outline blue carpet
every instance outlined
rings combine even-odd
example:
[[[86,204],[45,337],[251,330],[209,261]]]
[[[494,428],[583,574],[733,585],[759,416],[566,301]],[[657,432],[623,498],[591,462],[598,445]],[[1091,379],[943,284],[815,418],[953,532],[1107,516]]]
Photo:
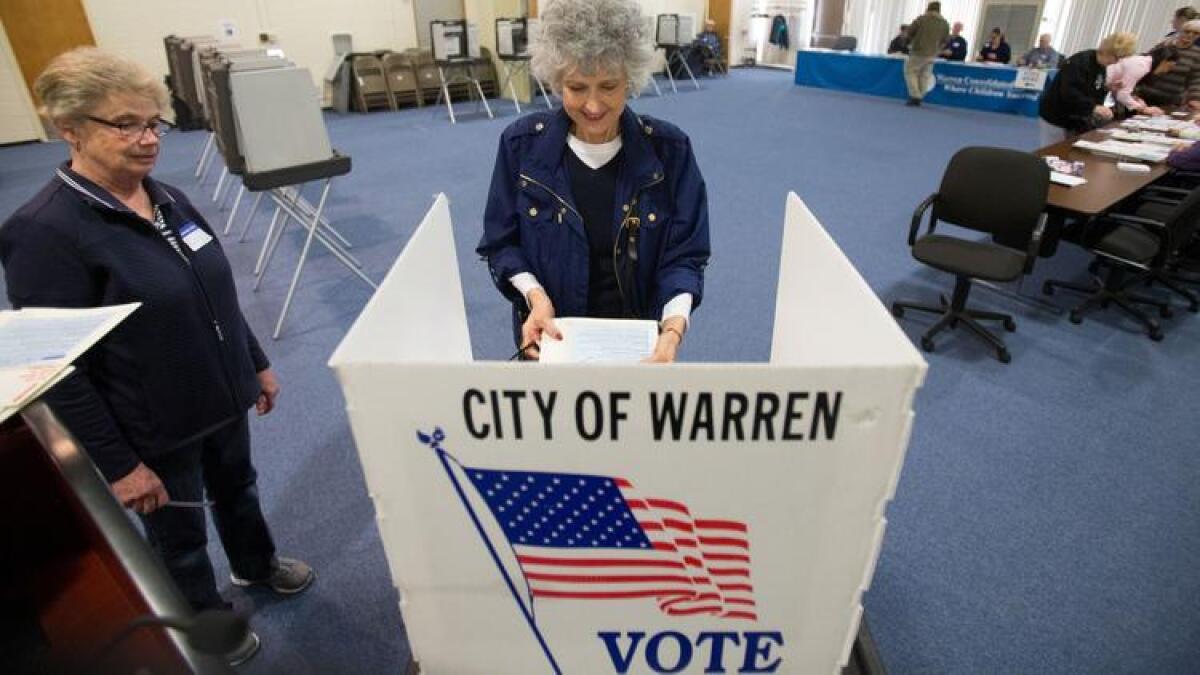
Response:
[[[1185,311],[1166,323],[1167,338],[1156,345],[1116,313],[1100,313],[1079,326],[986,291],[975,291],[974,303],[1014,314],[1020,327],[1006,338],[1015,360],[1005,367],[977,340],[954,332],[940,339],[917,403],[917,420],[867,609],[883,658],[894,673],[1194,673],[1200,660],[1200,455],[1195,448],[1198,321]],[[704,82],[704,90],[636,100],[633,109],[676,122],[691,135],[709,188],[714,253],[704,306],[697,312],[683,357],[695,361],[763,361],[768,356],[785,194],[793,189],[805,200],[882,298],[929,299],[949,290],[952,281],[913,262],[904,241],[912,208],[936,187],[949,156],[966,144],[1035,148],[1037,125],[1030,119],[928,106],[912,110],[895,101],[794,87],[787,72],[751,70]],[[245,313],[274,361],[285,388],[278,411],[252,423],[263,498],[281,550],[312,562],[320,577],[304,597],[282,600],[225,587],[239,608],[253,610],[265,649],[245,670],[252,673],[397,672],[408,654],[399,612],[336,383],[323,364],[367,299],[370,291],[321,249],[313,253],[282,341],[268,339],[300,241],[293,230],[260,292],[252,293],[250,272],[266,224],[263,216],[246,244],[222,239],[239,279]],[[334,145],[354,158],[354,171],[335,185],[327,212],[352,241],[370,277],[381,279],[438,191],[449,194],[476,357],[495,360],[512,353],[507,310],[474,253],[499,132],[516,117],[510,104],[498,102],[499,118],[491,122],[464,103],[458,126],[428,109],[327,118]],[[66,153],[60,144],[0,148],[0,217],[5,217],[43,183]],[[219,229],[225,217],[210,200],[214,177],[201,188],[191,174],[205,136],[197,132],[169,136],[156,176],[186,190]],[[1068,249],[1042,264],[1024,290],[1033,292],[1045,277],[1084,278],[1085,257]],[[914,339],[929,323],[916,316],[901,323]]]

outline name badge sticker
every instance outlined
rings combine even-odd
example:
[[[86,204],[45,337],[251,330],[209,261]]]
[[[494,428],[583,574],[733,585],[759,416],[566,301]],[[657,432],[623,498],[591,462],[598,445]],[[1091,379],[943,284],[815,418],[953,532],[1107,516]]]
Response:
[[[189,221],[180,227],[180,234],[185,244],[194,252],[199,250],[213,240],[212,236],[199,227],[193,222]]]

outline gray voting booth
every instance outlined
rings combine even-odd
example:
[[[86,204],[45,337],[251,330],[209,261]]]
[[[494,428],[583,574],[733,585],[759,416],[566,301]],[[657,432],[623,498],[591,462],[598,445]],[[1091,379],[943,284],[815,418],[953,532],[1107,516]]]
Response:
[[[212,165],[221,160],[223,166],[212,198],[221,205],[224,186],[238,176],[242,180],[223,232],[229,234],[245,191],[256,193],[239,240],[245,241],[264,194],[276,205],[255,266],[255,291],[259,288],[289,224],[294,220],[307,231],[272,336],[279,338],[313,243],[317,242],[372,289],[376,284],[362,271],[362,264],[349,252],[351,244],[329,221],[324,212],[333,179],[349,173],[352,161],[332,148],[321,112],[319,96],[308,70],[261,49],[242,49],[239,45],[224,44],[207,37],[181,38],[171,36],[164,41],[178,94],[210,131],[194,173],[201,183]],[[315,204],[304,197],[304,186],[316,182],[320,194]]]
[[[457,121],[451,97],[450,87],[463,84],[478,94],[479,101],[490,120],[494,116],[480,83],[470,68],[470,64],[480,58],[481,54],[477,27],[466,20],[435,20],[430,22],[430,31],[433,59],[438,71],[441,90],[434,104],[435,109],[444,99],[450,121],[454,125]]]
[[[331,145],[311,76],[307,69],[290,66],[279,68],[248,70],[230,73],[230,93],[238,147],[245,162],[244,184],[247,190],[267,194],[276,206],[259,254],[254,289],[258,290],[288,225],[294,220],[307,231],[273,334],[279,338],[308,256],[314,241],[325,247],[342,264],[371,288],[377,285],[361,270],[362,264],[349,253],[350,244],[323,215],[333,179],[350,172],[351,158],[336,152]],[[315,205],[301,194],[306,183],[319,183],[319,198]]]
[[[528,47],[538,26],[538,19],[520,17],[516,18],[499,18],[495,20],[496,53],[504,72],[499,89],[502,93],[507,86],[517,111],[521,114],[520,99],[514,83],[521,77],[536,87],[548,109],[553,109],[553,105],[543,83],[531,73]],[[531,100],[537,97],[531,92]]]
[[[656,47],[664,50],[666,55],[666,70],[673,92],[678,92],[672,69],[677,64],[688,76],[697,90],[701,88],[686,60],[696,37],[695,26],[695,17],[690,15],[670,14],[661,14],[657,16],[655,30],[655,41]]]

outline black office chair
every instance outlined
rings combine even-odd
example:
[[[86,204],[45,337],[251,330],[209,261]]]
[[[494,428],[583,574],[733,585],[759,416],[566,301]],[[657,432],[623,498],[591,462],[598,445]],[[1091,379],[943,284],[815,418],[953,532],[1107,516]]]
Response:
[[[830,48],[835,51],[841,51],[854,52],[857,47],[857,38],[854,36],[846,35],[842,35],[838,37]]]
[[[1192,190],[1165,212],[1154,208],[1140,208],[1137,215],[1110,212],[1089,223],[1081,235],[1081,243],[1096,256],[1091,269],[1097,273],[1090,285],[1051,280],[1044,282],[1042,292],[1050,296],[1058,287],[1087,294],[1086,299],[1070,311],[1069,318],[1072,323],[1080,324],[1085,314],[1095,309],[1115,305],[1143,325],[1152,340],[1158,341],[1164,338],[1160,323],[1137,306],[1144,305],[1157,308],[1160,318],[1168,318],[1173,314],[1169,301],[1134,293],[1130,289],[1141,282],[1160,282],[1186,299],[1192,312],[1200,309],[1195,295],[1172,280],[1168,273],[1178,251],[1190,241],[1200,223],[1200,187]],[[1152,213],[1161,214],[1161,219],[1145,216]],[[1151,201],[1143,206],[1152,207],[1161,202]]]
[[[927,353],[934,350],[933,337],[946,328],[955,328],[960,323],[994,347],[999,361],[1009,363],[1011,357],[1003,341],[980,325],[979,320],[1001,321],[1007,331],[1015,331],[1016,325],[1011,315],[972,309],[965,306],[973,279],[1008,283],[1030,272],[1037,255],[1049,182],[1049,171],[1043,159],[1028,153],[999,148],[970,147],[957,151],[947,167],[938,191],[919,205],[912,218],[908,239],[914,259],[955,276],[955,286],[950,302],[943,295],[938,306],[897,301],[892,304],[892,314],[899,319],[908,309],[942,316],[920,339],[920,345]],[[1007,245],[934,233],[939,221],[992,235],[993,239],[1011,244]],[[929,224],[925,235],[917,237],[921,219],[931,209]]]

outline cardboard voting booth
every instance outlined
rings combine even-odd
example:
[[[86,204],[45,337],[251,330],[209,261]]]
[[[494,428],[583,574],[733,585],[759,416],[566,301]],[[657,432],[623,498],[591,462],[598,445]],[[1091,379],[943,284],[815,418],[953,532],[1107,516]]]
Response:
[[[861,614],[861,594],[870,584],[909,435],[913,395],[924,377],[925,363],[885,309],[798,197],[789,195],[772,351],[769,363],[686,363],[669,366],[555,365],[473,361],[447,201],[440,196],[331,360],[345,394],[350,419],[412,648],[424,672],[436,675],[566,673],[837,673],[851,648]]]

